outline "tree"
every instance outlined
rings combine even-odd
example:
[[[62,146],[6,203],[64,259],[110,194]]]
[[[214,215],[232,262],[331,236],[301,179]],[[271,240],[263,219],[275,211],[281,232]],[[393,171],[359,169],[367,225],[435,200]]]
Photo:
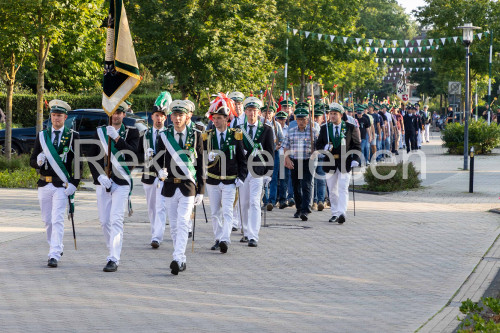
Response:
[[[12,18],[25,23],[18,25],[21,32],[24,36],[32,53],[36,57],[37,79],[37,130],[42,129],[44,100],[46,63],[49,56],[51,47],[61,42],[66,34],[71,34],[76,37],[83,35],[87,35],[91,30],[97,33],[96,29],[102,24],[102,10],[103,0],[65,0],[61,1],[55,0],[7,0],[9,8],[18,14]]]
[[[17,27],[18,21],[12,19],[16,17],[9,6],[2,6],[0,9],[0,22],[2,22],[0,29],[0,79],[5,84],[7,89],[6,98],[6,130],[3,150],[4,149],[7,159],[11,159],[12,139],[12,105],[16,75],[22,64],[27,51],[26,47],[27,43],[25,38],[17,33]]]
[[[266,57],[266,43],[273,27],[276,11],[273,0],[218,0],[183,0],[171,2],[144,0],[130,0],[131,13],[130,19],[139,61],[149,68],[155,76],[172,74],[183,97],[192,96],[198,101],[206,94],[206,88],[216,91],[237,89],[246,91],[260,87],[267,81],[267,77],[272,69],[272,62]]]

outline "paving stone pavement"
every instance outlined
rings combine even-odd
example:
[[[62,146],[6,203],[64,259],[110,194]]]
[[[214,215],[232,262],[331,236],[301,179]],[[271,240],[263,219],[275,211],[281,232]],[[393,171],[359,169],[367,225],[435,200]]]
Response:
[[[476,158],[476,193],[468,194],[468,173],[459,170],[463,165],[462,157],[442,155],[439,138],[434,134],[432,142],[422,147],[426,155],[427,176],[422,190],[379,195],[356,193],[356,217],[350,201],[348,221],[343,225],[328,224],[329,212],[313,212],[308,223],[293,219],[293,208],[267,212],[267,226],[261,229],[259,248],[250,248],[238,242],[240,234],[234,231],[229,252],[224,255],[209,249],[213,242],[212,225],[205,223],[201,207],[197,209],[194,254],[189,241],[187,255],[187,270],[173,277],[168,267],[171,260],[172,246],[167,225],[166,240],[158,250],[151,249],[144,194],[137,178],[133,195],[134,215],[126,220],[121,265],[116,273],[103,273],[107,251],[97,217],[95,193],[82,191],[77,194],[76,221],[78,251],[73,248],[71,223],[67,222],[64,255],[57,270],[46,268],[48,246],[40,217],[36,190],[0,189],[0,248],[0,332],[43,332],[146,331],[161,332],[184,331],[208,332],[223,331],[295,332],[412,332],[427,322],[422,331],[449,331],[457,325],[448,319],[438,327],[428,320],[444,307],[466,280],[498,235],[500,215],[486,212],[500,205],[498,198],[499,182],[498,155]],[[494,273],[498,261],[490,261],[489,276]],[[461,294],[478,293],[479,286],[473,286]],[[491,257],[500,256],[500,250],[490,250]],[[209,199],[204,199],[209,214]],[[432,323],[434,328],[425,327]]]

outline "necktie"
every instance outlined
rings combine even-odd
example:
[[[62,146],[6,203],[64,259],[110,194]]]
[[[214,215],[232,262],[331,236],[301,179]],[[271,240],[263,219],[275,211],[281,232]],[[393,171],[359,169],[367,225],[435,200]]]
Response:
[[[156,152],[158,146],[159,140],[159,130],[156,130],[156,136],[154,144],[154,151]]]
[[[248,133],[249,135],[253,140],[253,127],[256,125],[249,125],[249,129]]]
[[[59,137],[60,131],[54,131],[55,136],[54,138],[53,145],[56,149],[58,147],[59,141]]]
[[[221,149],[223,148],[224,138],[224,133],[220,133],[220,143],[219,148]]]
[[[178,134],[179,138],[178,143],[181,148],[183,148],[184,144],[183,146],[182,136],[184,134],[181,132],[176,133]]]
[[[336,129],[335,138],[338,138],[339,136],[339,126],[335,126]]]

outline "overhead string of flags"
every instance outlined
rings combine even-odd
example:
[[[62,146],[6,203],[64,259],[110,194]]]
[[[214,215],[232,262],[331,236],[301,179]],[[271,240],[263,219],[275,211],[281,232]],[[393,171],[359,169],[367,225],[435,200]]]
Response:
[[[368,38],[341,36],[289,28],[287,32],[292,34],[293,36],[298,35],[307,38],[311,37],[320,40],[328,40],[333,43],[346,44],[353,45],[355,49],[359,52],[363,51],[384,54],[405,54],[420,53],[429,50],[438,50],[442,46],[449,44],[456,44],[458,41],[463,42],[463,36],[456,36],[435,38],[407,39],[402,40],[396,39],[388,39]],[[483,36],[485,37],[489,34],[489,30],[473,35],[473,39],[477,39],[481,40]]]

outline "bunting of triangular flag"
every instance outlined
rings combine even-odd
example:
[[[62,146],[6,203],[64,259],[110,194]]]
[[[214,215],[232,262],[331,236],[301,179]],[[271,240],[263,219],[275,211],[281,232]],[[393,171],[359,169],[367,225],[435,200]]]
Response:
[[[318,40],[321,40],[322,36],[322,34],[318,34]]]
[[[387,54],[387,48],[383,48],[385,54],[386,52]]]
[[[348,39],[348,37],[343,37],[344,44],[346,44],[346,43]]]
[[[305,36],[307,39],[310,33],[309,31],[305,31]]]
[[[434,41],[434,39],[428,39],[430,45],[432,46]]]
[[[418,46],[420,46],[422,40],[420,39],[415,40],[417,41]]]
[[[409,40],[404,40],[405,44],[405,47],[407,47],[409,42]]]
[[[298,29],[293,29],[292,32],[293,30],[293,36],[294,34],[295,36],[298,31]]]
[[[397,44],[397,40],[392,40],[393,45],[395,48]]]
[[[482,37],[482,35],[484,33],[478,33],[477,36],[480,41]]]
[[[331,42],[333,42],[333,41],[335,37],[334,35],[330,35]]]
[[[373,39],[368,39],[369,45],[371,46],[373,42]]]
[[[445,43],[446,38],[440,38],[442,43],[443,46]]]
[[[358,44],[359,46],[359,43],[361,39],[362,38],[355,38],[357,46]]]
[[[458,36],[454,36],[453,39],[456,44],[458,37]]]
[[[382,40],[380,40],[382,48],[384,46],[385,42],[385,41],[383,38]]]

